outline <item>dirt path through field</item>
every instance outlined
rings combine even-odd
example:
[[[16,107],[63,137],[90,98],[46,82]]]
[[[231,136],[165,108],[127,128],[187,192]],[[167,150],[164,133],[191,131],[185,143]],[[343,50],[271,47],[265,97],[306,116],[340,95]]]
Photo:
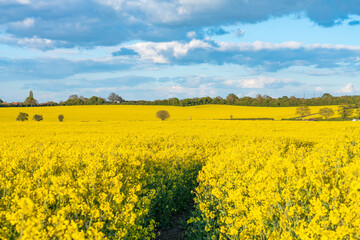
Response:
[[[174,216],[172,221],[173,223],[171,227],[166,229],[159,229],[160,235],[161,236],[157,237],[157,240],[180,240],[185,239],[186,235],[186,221],[189,219],[192,208],[193,207],[189,206],[189,209],[185,212],[180,213]]]

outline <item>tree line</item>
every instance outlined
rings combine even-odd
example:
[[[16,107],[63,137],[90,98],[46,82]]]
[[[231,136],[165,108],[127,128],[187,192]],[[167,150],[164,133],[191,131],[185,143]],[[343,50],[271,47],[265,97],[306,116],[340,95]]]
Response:
[[[88,98],[74,94],[70,96],[66,101],[61,101],[57,103],[53,101],[49,101],[44,103],[40,103],[35,99],[32,91],[30,91],[29,95],[24,102],[8,103],[4,103],[0,98],[0,106],[4,107],[9,106],[51,106],[82,105],[102,105],[109,104],[132,105],[155,105],[178,106],[184,106],[182,107],[210,104],[222,104],[227,105],[250,106],[275,107],[284,107],[299,106],[303,105],[310,106],[340,105],[347,104],[360,104],[360,95],[352,96],[333,96],[327,92],[320,97],[308,98],[297,98],[294,96],[289,97],[285,96],[278,98],[273,98],[267,95],[261,95],[259,94],[255,97],[243,97],[241,98],[232,93],[223,98],[219,96],[212,98],[208,96],[199,98],[198,97],[181,99],[175,97],[167,99],[150,101],[144,100],[126,100],[116,93],[110,93],[107,99],[101,97],[95,96]]]
[[[295,119],[299,118],[299,119],[303,120],[304,118],[309,116],[318,114],[322,116],[325,120],[329,120],[329,118],[333,116],[335,113],[333,109],[328,107],[320,108],[318,112],[316,113],[311,113],[311,109],[306,105],[302,105],[296,108],[296,115],[298,115],[299,116],[293,119]],[[346,120],[347,119],[360,119],[360,105],[358,104],[348,104],[346,105],[342,104],[344,105],[339,105],[337,111],[340,117],[340,119]],[[312,119],[315,120],[320,120],[318,119]]]

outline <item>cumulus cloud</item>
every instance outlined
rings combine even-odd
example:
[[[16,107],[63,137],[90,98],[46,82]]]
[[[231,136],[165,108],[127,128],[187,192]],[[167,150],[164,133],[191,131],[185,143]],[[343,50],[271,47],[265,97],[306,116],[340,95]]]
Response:
[[[22,21],[14,22],[15,23],[10,23],[11,26],[15,28],[26,28],[33,27],[35,22],[35,19],[33,18],[27,18]]]
[[[234,86],[244,88],[262,89],[263,88],[274,88],[272,89],[278,88],[282,88],[289,85],[298,85],[300,84],[291,79],[288,79],[274,78],[259,76],[260,77],[251,78],[247,78],[235,80],[231,79],[223,81],[225,85]]]
[[[195,38],[196,36],[196,32],[192,31],[189,32],[188,31],[186,36],[191,39]]]
[[[171,59],[180,59],[187,56],[189,52],[194,49],[207,49],[212,47],[210,43],[201,40],[193,39],[188,43],[184,43],[175,41],[171,42],[160,42],[162,43],[148,42],[136,43],[136,44],[125,46],[125,48],[130,49],[137,53],[143,61],[149,61],[155,63],[171,63]]]
[[[299,14],[307,17],[317,24],[324,26],[332,26],[360,13],[358,0],[340,1],[314,0],[305,1],[301,0],[287,1],[289,0],[256,0],[252,1],[244,0],[171,0],[167,1],[161,0],[65,0],[61,1],[55,0],[18,0],[14,1],[6,0],[0,0],[0,24],[6,33],[16,38],[32,38],[36,36],[42,39],[67,42],[71,46],[89,47],[96,46],[114,46],[124,42],[133,40],[154,41],[162,41],[185,40],[188,36],[188,32],[203,33],[203,36],[225,34],[226,32],[221,26],[238,23],[256,23],[274,17],[286,16],[290,14]],[[240,37],[244,32],[240,30],[235,32]],[[348,24],[353,25],[358,23],[354,20]]]
[[[204,40],[194,39],[189,42],[180,42],[176,41],[156,43],[157,42],[144,42],[123,46],[128,49],[131,49],[139,55],[141,61],[165,64],[174,64],[187,65],[204,63],[208,63],[218,65],[229,63],[246,66],[252,68],[258,68],[262,70],[271,72],[294,66],[314,66],[318,68],[331,68],[340,67],[345,65],[349,68],[357,69],[358,57],[360,53],[360,46],[321,44],[304,44],[300,42],[293,42],[273,43],[256,41],[252,43],[242,42],[238,43],[216,42],[209,40]]]
[[[353,93],[354,91],[354,87],[352,83],[349,83],[337,91],[335,92],[340,93]]]
[[[62,41],[57,41],[49,39],[44,38],[40,38],[36,36],[30,38],[24,37],[26,38],[17,38],[10,35],[6,35],[4,36],[0,36],[0,43],[11,45],[15,45],[20,47],[24,47],[37,49],[42,50],[49,50],[59,48],[70,47],[74,47],[74,45],[72,45],[68,42]]]

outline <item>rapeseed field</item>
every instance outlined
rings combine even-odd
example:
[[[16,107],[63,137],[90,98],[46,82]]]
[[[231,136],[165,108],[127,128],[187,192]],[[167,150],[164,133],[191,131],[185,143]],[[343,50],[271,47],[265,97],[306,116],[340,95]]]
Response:
[[[150,121],[157,120],[155,114],[158,110],[167,110],[171,115],[170,121],[181,120],[202,120],[229,119],[231,115],[234,118],[273,118],[280,121],[283,118],[292,118],[296,117],[296,107],[251,107],[224,105],[204,105],[189,107],[163,106],[106,105],[100,106],[67,106],[45,107],[23,108],[19,107],[5,108],[0,108],[0,122],[12,122],[20,112],[27,112],[31,117],[36,114],[43,115],[45,122],[58,122],[58,114],[63,114],[66,122],[94,122],[99,121],[103,122],[116,121]],[[310,107],[312,113],[317,113],[322,106]],[[327,106],[333,109],[336,114],[337,106]],[[320,115],[314,115],[310,117],[320,117]]]
[[[204,106],[189,108],[150,106],[80,106],[72,107],[29,108],[0,108],[0,239],[155,239],[158,234],[157,229],[172,226],[172,215],[188,209],[191,202],[195,202],[194,208],[187,222],[187,239],[358,239],[360,235],[360,122],[242,121],[230,121],[214,120],[231,114],[235,117],[273,117],[277,119],[295,116],[295,108],[252,108],[228,106]],[[15,122],[18,111],[44,115],[44,122]],[[161,121],[155,118],[156,110],[167,109],[172,117],[168,121]],[[57,122],[57,114],[64,114],[65,122]]]

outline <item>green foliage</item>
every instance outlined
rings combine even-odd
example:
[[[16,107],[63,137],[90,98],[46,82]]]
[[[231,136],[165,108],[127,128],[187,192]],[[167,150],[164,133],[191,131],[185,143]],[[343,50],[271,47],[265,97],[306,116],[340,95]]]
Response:
[[[64,115],[60,114],[58,117],[59,122],[63,122],[64,118]]]
[[[328,93],[324,93],[322,96],[322,98],[332,98],[333,96],[332,95]]]
[[[29,116],[27,113],[20,112],[16,119],[18,121],[27,121]]]
[[[345,119],[350,117],[353,113],[353,109],[351,105],[340,105],[342,106],[338,106],[338,112],[342,119]]]
[[[296,115],[299,115],[301,118],[302,119],[306,116],[311,114],[311,111],[309,107],[305,105],[303,105],[299,106],[296,110]]]
[[[156,117],[161,119],[163,121],[167,119],[168,118],[170,118],[170,115],[168,111],[164,110],[161,110],[156,113]]]
[[[69,99],[61,104],[62,105],[102,105],[106,103],[106,100],[103,98],[95,96],[93,96],[90,98],[86,98],[82,96],[79,97],[79,96],[75,94],[70,96],[69,95]]]
[[[35,106],[37,105],[37,101],[35,98],[34,100],[33,93],[34,92],[30,91],[29,95],[24,102],[24,105],[29,106]]]
[[[109,102],[113,104],[116,103],[122,103],[124,100],[122,97],[114,93],[110,93],[112,94],[109,94],[108,99]]]
[[[3,102],[2,98],[1,100],[0,98],[0,104],[4,103]]]
[[[228,104],[235,104],[239,98],[234,94],[233,93],[229,94],[226,98],[226,102],[227,100]]]
[[[43,116],[41,115],[36,114],[33,116],[33,120],[36,121],[42,121],[43,120]]]
[[[326,119],[327,119],[335,114],[334,113],[334,112],[332,108],[324,107],[326,108],[322,108],[319,110],[319,114],[321,115]]]

